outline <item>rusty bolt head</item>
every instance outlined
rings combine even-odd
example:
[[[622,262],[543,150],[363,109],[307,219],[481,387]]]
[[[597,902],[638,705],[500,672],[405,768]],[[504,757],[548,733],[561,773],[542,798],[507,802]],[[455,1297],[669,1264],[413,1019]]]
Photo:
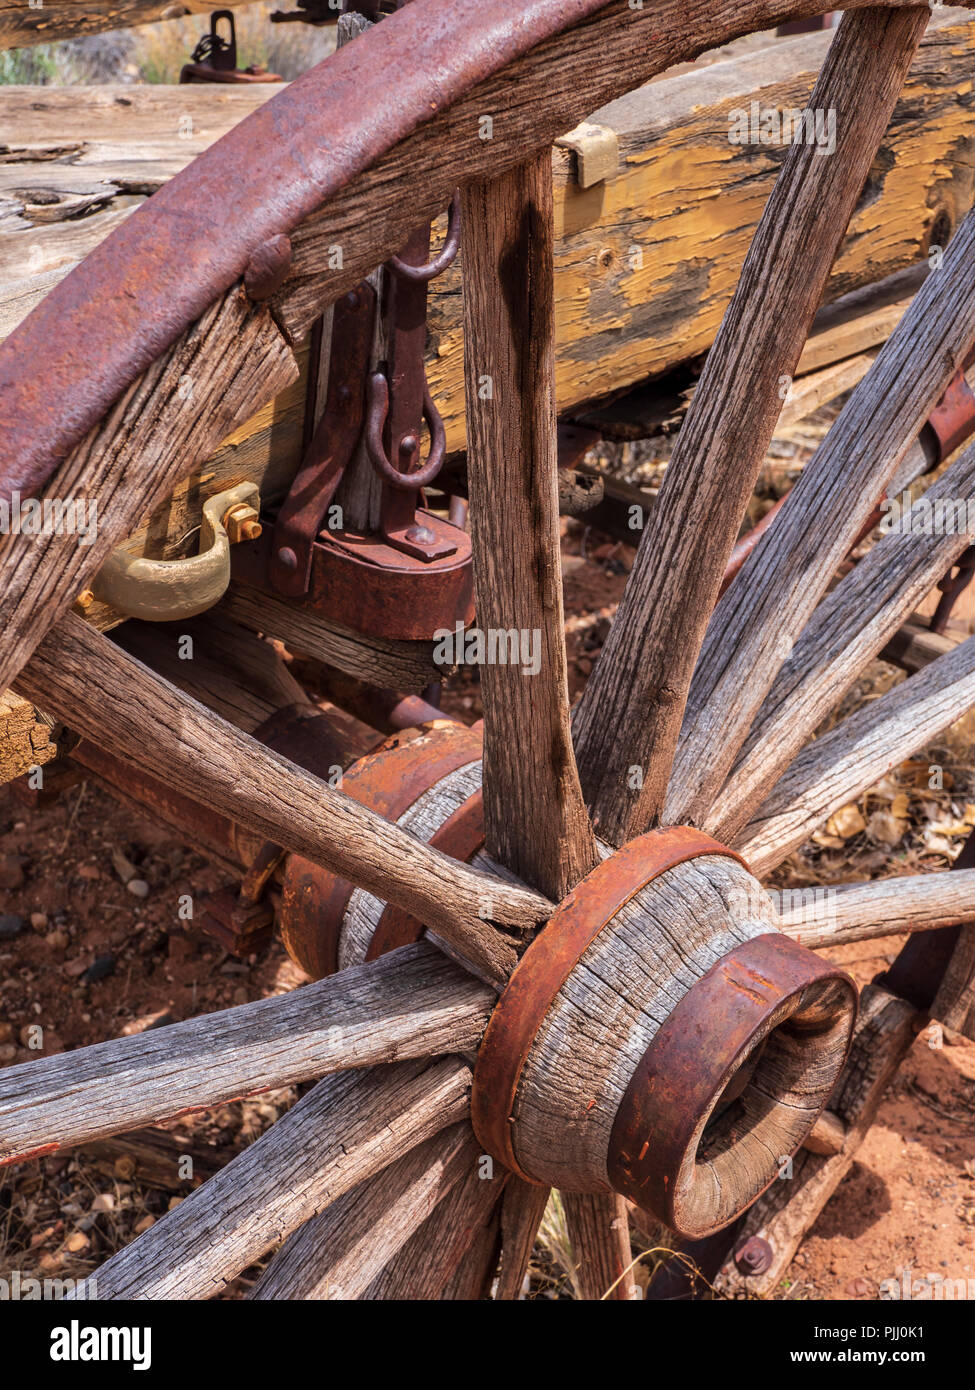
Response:
[[[84,611],[88,610],[94,603],[94,593],[89,589],[85,589],[80,593],[75,602],[77,607]]]
[[[230,508],[223,517],[223,525],[227,532],[231,544],[237,544],[245,540],[256,540],[263,531],[258,518],[258,512],[252,507],[241,502]]]
[[[773,1252],[769,1242],[759,1236],[752,1236],[735,1249],[734,1260],[737,1271],[745,1276],[754,1276],[764,1273],[772,1266]]]

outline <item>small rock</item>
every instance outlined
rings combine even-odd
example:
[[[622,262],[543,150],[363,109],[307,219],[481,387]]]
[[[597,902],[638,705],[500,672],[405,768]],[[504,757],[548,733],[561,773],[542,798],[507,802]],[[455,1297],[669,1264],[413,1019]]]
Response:
[[[145,880],[138,878],[132,878],[126,884],[127,891],[134,896],[140,899],[144,899],[148,897],[150,890],[149,884]]]
[[[128,1022],[121,1028],[121,1036],[130,1036],[137,1035],[174,1022],[174,1017],[170,1010],[166,1009],[154,1013],[139,1017]]]
[[[105,1192],[97,1195],[93,1201],[90,1208],[91,1212],[112,1212],[115,1208],[115,1199],[113,1194]]]
[[[76,1231],[70,1235],[65,1243],[65,1248],[71,1253],[79,1253],[87,1249],[90,1243],[87,1235],[80,1231]]]
[[[0,1021],[0,1045],[9,1042],[13,1037],[13,1025],[7,1021]]]
[[[134,1233],[141,1234],[151,1228],[156,1223],[156,1219],[152,1214],[147,1214],[140,1219],[134,1226]]]
[[[846,1286],[845,1293],[852,1297],[864,1297],[872,1294],[874,1290],[873,1284],[865,1278],[860,1277],[853,1280]]]
[[[20,856],[12,855],[0,856],[0,888],[12,890],[22,887],[24,881],[24,874],[23,867],[26,861]]]
[[[35,912],[30,914],[30,924],[33,929],[37,931],[42,931],[46,929],[49,923],[49,919],[47,914],[42,912]]]
[[[0,914],[0,939],[10,939],[16,937],[24,930],[25,924],[24,918],[16,914]]]
[[[111,851],[111,859],[116,872],[123,883],[128,884],[137,877],[138,871],[136,867],[119,848],[115,847]]]
[[[69,937],[63,931],[55,930],[47,935],[45,939],[46,944],[53,950],[65,950],[69,944]]]
[[[109,976],[115,971],[116,959],[113,954],[109,953],[96,957],[80,978],[86,983],[91,983],[99,981]]]
[[[79,877],[88,881],[96,881],[102,878],[101,869],[95,864],[84,864],[78,866],[77,872]]]

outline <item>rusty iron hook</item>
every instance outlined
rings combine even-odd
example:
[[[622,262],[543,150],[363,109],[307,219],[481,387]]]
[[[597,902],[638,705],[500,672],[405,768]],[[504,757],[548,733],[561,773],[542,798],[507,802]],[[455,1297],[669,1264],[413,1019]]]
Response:
[[[414,283],[427,283],[443,273],[453,263],[459,249],[461,237],[461,209],[460,190],[454,193],[449,209],[447,234],[442,249],[434,259],[424,265],[411,265],[394,254],[387,263],[390,269],[399,277]]]
[[[446,450],[445,430],[442,419],[431,397],[428,385],[424,382],[423,415],[431,435],[430,455],[425,465],[416,471],[408,473],[397,471],[387,456],[382,437],[389,409],[389,384],[383,372],[374,372],[369,381],[365,442],[370,459],[377,472],[390,487],[403,492],[416,491],[430,484],[438,474],[443,464]],[[413,436],[408,436],[401,442],[400,451],[415,453],[418,443]]]

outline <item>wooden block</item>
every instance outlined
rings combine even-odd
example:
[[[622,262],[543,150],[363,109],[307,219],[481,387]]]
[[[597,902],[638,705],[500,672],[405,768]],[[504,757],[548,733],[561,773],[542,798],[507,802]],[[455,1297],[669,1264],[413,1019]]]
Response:
[[[52,729],[30,702],[8,690],[0,693],[0,786],[27,772],[33,767],[49,763],[58,755],[57,743],[52,740]]]

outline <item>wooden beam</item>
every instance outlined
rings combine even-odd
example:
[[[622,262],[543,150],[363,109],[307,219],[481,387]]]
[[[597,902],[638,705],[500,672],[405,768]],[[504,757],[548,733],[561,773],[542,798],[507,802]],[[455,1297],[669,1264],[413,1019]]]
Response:
[[[164,767],[171,787],[207,804],[246,829],[326,867],[382,898],[406,909],[438,933],[481,976],[500,987],[517,961],[517,938],[551,915],[552,904],[535,892],[458,863],[252,740],[143,666],[71,614],[40,645],[16,687],[29,698],[42,690],[47,707],[70,718],[71,727],[100,743],[109,742],[114,753],[152,775]]]
[[[528,1183],[512,1175],[506,1184],[501,1206],[501,1260],[495,1297],[495,1301],[517,1301],[521,1296],[536,1239],[551,1191],[547,1186]]]
[[[291,992],[160,1028],[4,1069],[0,1074],[0,1166],[39,1151],[52,1152],[212,1106],[240,1096],[315,1079],[333,1071],[477,1048],[495,996],[430,945],[420,943],[397,950],[377,962],[354,967]]]
[[[385,1069],[339,1073],[318,1083],[267,1132],[211,1179],[95,1272],[100,1299],[203,1299],[213,1296],[280,1240],[359,1184],[365,1183],[413,1147],[465,1118],[469,1102],[470,1070],[454,1059],[432,1063],[406,1062]]]
[[[630,1241],[628,1208],[624,1198],[614,1193],[583,1194],[562,1193],[562,1201],[582,1296],[587,1300],[630,1301],[638,1295],[632,1271],[632,1254]]]
[[[519,653],[481,665],[481,684],[484,707],[484,807],[487,851],[557,902],[598,862],[595,841],[583,799],[571,740],[561,572],[554,379],[553,216],[550,156],[548,151],[496,179],[474,182],[463,193],[463,243],[470,511],[478,629],[486,633],[518,633]]]
[[[810,146],[791,144],[745,261],[734,298],[723,321],[676,444],[614,624],[574,721],[583,786],[598,833],[616,845],[652,826],[662,813],[692,674],[722,578],[781,408],[780,379],[794,372],[839,245],[930,13],[924,7],[894,13],[878,9],[846,14],[834,38],[809,103],[812,109],[836,110],[837,148],[828,160]]]
[[[31,5],[28,0],[0,0],[0,50],[85,37],[108,30],[115,30],[162,20],[169,20],[186,15],[208,13],[211,8],[209,0],[52,0],[46,0],[40,5]],[[225,0],[231,6],[246,4],[249,0]]]

